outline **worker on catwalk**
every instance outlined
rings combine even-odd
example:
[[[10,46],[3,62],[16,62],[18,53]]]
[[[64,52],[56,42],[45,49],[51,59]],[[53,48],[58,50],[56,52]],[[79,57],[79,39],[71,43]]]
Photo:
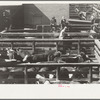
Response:
[[[56,30],[57,25],[57,21],[55,17],[52,17],[51,22],[50,20],[51,32],[55,32]]]
[[[66,25],[66,20],[64,16],[62,16],[61,23],[61,29],[65,29],[64,28]]]

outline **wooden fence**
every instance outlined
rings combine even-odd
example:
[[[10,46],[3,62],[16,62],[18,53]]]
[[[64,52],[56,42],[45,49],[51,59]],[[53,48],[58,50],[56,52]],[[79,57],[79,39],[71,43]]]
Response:
[[[32,63],[28,64],[30,63],[23,63],[17,64],[13,62],[14,63],[10,62],[12,63],[6,63],[8,64],[5,63],[0,65],[0,67],[4,66],[5,67],[11,67],[11,66],[19,68],[22,67],[24,68],[24,83],[27,84],[28,82],[28,74],[27,69],[31,67],[55,67],[56,69],[56,78],[52,80],[54,81],[58,81],[59,79],[60,66],[61,67],[81,67],[79,68],[84,67],[89,67],[89,72],[82,72],[82,71],[79,73],[85,73],[89,74],[89,76],[87,80],[90,84],[93,80],[93,77],[92,77],[94,73],[96,74],[97,72],[93,72],[92,69],[94,66],[99,67],[99,72],[98,70],[99,74],[99,78],[100,76],[100,63],[42,63],[38,64]],[[74,71],[73,72],[69,72],[69,73],[73,73],[74,74],[78,72]],[[33,72],[33,74],[36,73],[40,73],[38,72]],[[33,77],[33,81],[35,80],[39,80],[38,79],[34,79]],[[49,80],[51,79],[46,79]],[[43,73],[45,73],[44,71]],[[68,81],[67,79],[66,81]]]
[[[44,44],[42,44],[45,48],[45,45],[46,41],[48,43],[52,42],[50,43],[54,42],[53,45],[51,45],[51,46],[47,44],[47,46],[48,46],[52,47],[54,45],[55,46],[57,51],[59,50],[59,42],[67,42],[65,43],[69,42],[67,43],[72,42],[74,42],[75,44],[75,41],[78,49],[78,55],[80,51],[80,46],[84,46],[88,45],[86,46],[92,45],[93,48],[94,44],[94,40],[92,39],[62,39],[64,40],[56,39],[0,39],[0,43],[11,43],[11,48],[14,48],[14,45],[13,44],[17,42],[18,43],[19,42],[20,44],[20,42],[24,43],[28,42],[32,43],[32,47],[31,47],[34,52],[35,50],[36,45],[37,41],[39,43],[44,43]]]
[[[4,32],[6,31],[0,33],[0,34],[2,38],[6,37],[7,38],[20,38],[31,37],[35,37],[46,38],[44,37],[52,38],[50,37],[54,38],[59,36],[59,33],[51,33],[49,32],[45,33],[41,33],[37,32],[39,33],[35,33],[25,32],[26,33],[20,32]],[[66,32],[66,34],[69,34],[71,38],[76,38],[81,37],[82,38],[86,38],[90,35],[95,36],[99,34],[95,33],[91,33],[87,32],[88,33],[74,32]]]
[[[12,67],[10,66],[17,67],[24,67],[24,83],[28,83],[27,70],[29,67],[52,67],[50,66],[56,67],[57,71],[56,72],[56,81],[59,80],[59,73],[60,67],[77,67],[75,66],[80,67],[89,67],[89,72],[86,73],[89,73],[89,81],[87,82],[91,83],[93,80],[92,81],[92,76],[94,72],[92,72],[92,69],[94,66],[99,67],[100,65],[99,63],[44,63],[40,64],[30,63],[32,64],[24,63],[18,64],[14,62],[14,63],[12,62],[10,63],[8,63],[0,64],[0,67]],[[77,42],[78,49],[78,53],[80,53],[80,47],[82,42],[86,42],[86,43],[90,42],[94,42],[94,39],[65,39],[61,40],[57,39],[0,39],[0,42],[5,43],[11,42],[9,43],[11,43],[11,47],[13,48],[13,44],[16,42],[32,42],[32,47],[34,51],[35,49],[35,43],[38,42],[45,42],[43,43],[48,42],[55,42],[56,44],[56,48],[57,52],[59,48],[58,47],[58,43],[61,42]],[[73,72],[71,73],[75,73],[77,72]],[[82,72],[85,73],[87,72]]]

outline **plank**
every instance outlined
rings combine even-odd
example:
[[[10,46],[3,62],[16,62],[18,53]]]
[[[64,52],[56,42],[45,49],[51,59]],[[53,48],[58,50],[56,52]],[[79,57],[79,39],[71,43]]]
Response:
[[[91,21],[82,20],[72,19],[68,19],[69,22],[73,22],[80,23],[89,23],[90,25]]]
[[[65,41],[76,42],[80,41],[81,42],[94,42],[94,39],[14,39],[2,38],[4,39],[0,39],[0,42],[35,42],[33,41],[38,42],[64,42]]]
[[[43,36],[49,36],[53,37],[54,36],[58,36],[60,34],[58,33],[49,33],[51,32],[43,33],[34,33],[24,32],[26,33],[18,32],[12,32],[14,33],[8,32],[4,32],[6,33],[1,33],[1,36],[12,36],[25,37],[30,37]],[[85,32],[87,33],[75,32],[67,32],[64,34],[70,34],[70,36],[85,36],[97,34],[98,33],[93,33]]]

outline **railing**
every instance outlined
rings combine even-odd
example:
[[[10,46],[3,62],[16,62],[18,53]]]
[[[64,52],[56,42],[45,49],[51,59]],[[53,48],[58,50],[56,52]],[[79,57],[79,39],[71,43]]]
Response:
[[[92,81],[92,76],[93,72],[92,71],[92,67],[97,66],[100,68],[100,64],[92,63],[58,63],[60,64],[56,63],[51,63],[37,64],[30,64],[22,63],[24,64],[19,64],[19,66],[24,66],[22,67],[26,66],[25,69],[25,74],[24,72],[25,77],[25,81],[24,79],[25,83],[28,83],[27,78],[27,70],[28,66],[32,66],[32,67],[36,66],[41,67],[49,67],[53,66],[57,68],[56,73],[56,80],[59,80],[59,77],[60,67],[76,67],[74,66],[81,67],[89,67],[89,81],[87,82],[91,83]],[[100,72],[99,75],[100,77]],[[99,70],[100,70],[100,69],[99,68]]]
[[[28,83],[27,70],[29,67],[52,67],[50,66],[56,67],[57,71],[56,69],[56,81],[59,80],[59,75],[60,67],[64,67],[62,66],[67,67],[89,67],[89,83],[93,82],[92,81],[92,74],[95,72],[92,72],[92,67],[96,66],[99,67],[100,65],[99,63],[43,63],[39,64],[31,63],[32,64],[24,63],[18,64],[14,62],[15,63],[10,63],[0,64],[0,67],[12,67],[10,66],[17,67],[23,67],[24,69],[24,83]],[[80,53],[80,47],[82,42],[86,42],[86,44],[89,42],[94,42],[94,39],[87,39],[89,40],[85,39],[65,39],[61,40],[57,39],[0,39],[0,42],[4,43],[4,42],[8,43],[9,42],[11,43],[11,47],[13,48],[13,44],[16,42],[32,42],[32,47],[34,51],[35,49],[35,43],[38,42],[55,42],[56,44],[55,43],[56,47],[57,52],[58,50],[59,42],[77,42],[78,49],[78,53]],[[73,72],[71,73],[75,73],[77,72]],[[85,73],[87,72],[82,72]],[[34,71],[33,73],[35,73]],[[94,47],[94,44],[93,45]]]
[[[23,43],[26,42],[31,42],[32,44],[32,50],[35,51],[36,44],[37,42],[41,43],[45,43],[48,42],[46,43],[50,42],[48,43],[52,42],[50,43],[55,42],[53,44],[56,48],[57,52],[59,49],[59,43],[62,42],[67,42],[65,43],[69,42],[67,43],[72,42],[77,42],[77,45],[76,43],[78,50],[78,55],[80,51],[80,46],[83,45],[84,45],[84,43],[85,41],[85,47],[87,44],[88,46],[90,45],[94,46],[92,45],[94,45],[94,40],[92,39],[62,39],[64,40],[56,39],[0,39],[0,42],[5,43],[3,42],[7,43],[10,42],[11,44],[12,49],[14,47],[13,44],[17,42],[20,42],[18,43],[23,42]],[[91,41],[92,43],[93,44],[90,43]],[[47,45],[48,47],[50,46],[48,45]],[[64,47],[63,44],[62,47]],[[89,43],[89,45],[88,45],[88,44]],[[82,44],[82,43],[83,43],[83,44]]]
[[[23,67],[24,69],[24,83],[27,84],[28,82],[28,77],[27,72],[28,74],[27,70],[28,68],[33,67],[41,67],[39,68],[44,67],[55,67],[56,69],[56,79],[53,80],[58,81],[59,79],[60,67],[81,67],[79,68],[84,67],[89,67],[89,72],[87,72],[87,74],[89,74],[89,78],[88,81],[90,84],[93,80],[93,77],[92,76],[94,72],[92,71],[92,67],[97,66],[95,67],[99,67],[99,78],[100,76],[100,63],[42,63],[38,64],[32,63],[28,64],[30,63],[23,63],[17,64],[13,62],[14,63],[6,63],[8,64],[5,63],[0,65],[0,67],[4,66],[5,67],[10,67],[12,64],[13,67],[17,67],[18,68]],[[74,74],[78,72],[75,71],[74,72],[70,72]],[[40,73],[38,72],[33,72],[33,74],[36,73]],[[79,72],[82,73],[86,73],[86,72]],[[39,79],[34,79],[37,80]],[[44,71],[43,73],[45,73]]]
[[[15,32],[10,33],[12,32],[7,32],[3,31],[5,32],[1,32],[1,37],[13,37],[11,38],[16,37],[17,38],[18,37],[22,38],[23,37],[43,37],[41,38],[48,37],[55,37],[59,36],[59,33],[49,33],[51,32],[43,33],[34,33],[24,32],[26,33],[18,32],[19,33]],[[90,35],[99,35],[96,33],[92,33],[86,32],[88,33],[74,32],[68,32],[66,33],[71,35],[69,36],[73,38],[76,37],[88,37]]]

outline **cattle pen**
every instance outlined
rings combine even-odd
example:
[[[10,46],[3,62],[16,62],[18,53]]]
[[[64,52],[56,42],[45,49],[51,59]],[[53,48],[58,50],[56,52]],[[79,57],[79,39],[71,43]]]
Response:
[[[88,67],[89,69],[89,71],[79,71],[79,73],[86,73],[88,74],[88,78],[86,80],[86,78],[84,79],[84,77],[82,81],[82,79],[77,79],[72,81],[79,81],[81,82],[85,80],[88,83],[92,83],[95,79],[95,81],[99,80],[100,74],[100,62],[99,64],[100,55],[99,53],[100,49],[99,40],[95,39],[65,39],[61,40],[57,39],[21,39],[23,38],[19,39],[14,39],[9,38],[11,39],[4,38],[2,39],[1,37],[0,42],[1,44],[2,42],[2,44],[1,46],[5,48],[5,45],[2,45],[4,44],[6,44],[6,47],[10,42],[10,45],[9,45],[11,48],[16,48],[16,47],[14,47],[15,43],[23,42],[22,43],[30,42],[32,43],[31,47],[28,47],[34,51],[35,51],[37,45],[39,47],[41,45],[35,43],[41,42],[39,43],[43,42],[44,44],[44,45],[42,44],[42,48],[43,46],[45,47],[49,47],[47,46],[52,47],[50,46],[56,47],[56,51],[60,50],[59,49],[59,42],[72,42],[74,43],[72,47],[76,46],[74,47],[77,47],[73,49],[77,50],[77,54],[81,53],[80,52],[80,48],[82,45],[82,47],[84,46],[88,48],[89,47],[93,49],[94,53],[88,55],[93,59],[94,62],[88,63],[49,63],[51,62],[47,63],[42,63],[38,64],[37,62],[37,64],[33,63],[17,63],[12,61],[10,62],[2,63],[1,62],[0,67],[16,67],[20,68],[18,67],[23,67],[24,69],[24,71],[22,72],[0,72],[1,75],[6,74],[19,74],[23,73],[24,77],[20,80],[23,80],[23,83],[27,83],[26,84],[30,82],[30,81],[34,83],[34,81],[35,81],[39,80],[35,78],[28,78],[28,73],[34,73],[32,74],[41,73],[49,73],[51,72],[27,72],[27,69],[31,67],[50,67],[52,66],[56,68],[56,76],[54,80],[54,78],[52,79],[47,78],[43,79],[40,80],[50,80],[52,84],[58,82],[60,82],[59,77],[59,73],[60,67]],[[17,81],[21,79],[20,78],[18,79],[2,79],[1,81],[5,80],[3,81],[7,82],[14,83],[19,82]],[[78,72],[76,71],[71,71],[69,72],[68,73],[75,75],[74,74]],[[93,78],[93,74],[97,74],[98,76],[98,78],[96,79]],[[50,45],[45,45],[46,42],[54,42]],[[71,79],[68,79],[64,80],[64,82],[68,82],[73,80]],[[99,70],[94,71],[93,69],[95,69],[95,68]],[[17,44],[17,48],[20,46],[20,43],[18,46]],[[61,47],[64,45],[60,45]],[[23,47],[26,49],[28,48]],[[55,72],[53,72],[50,73],[54,73]]]

